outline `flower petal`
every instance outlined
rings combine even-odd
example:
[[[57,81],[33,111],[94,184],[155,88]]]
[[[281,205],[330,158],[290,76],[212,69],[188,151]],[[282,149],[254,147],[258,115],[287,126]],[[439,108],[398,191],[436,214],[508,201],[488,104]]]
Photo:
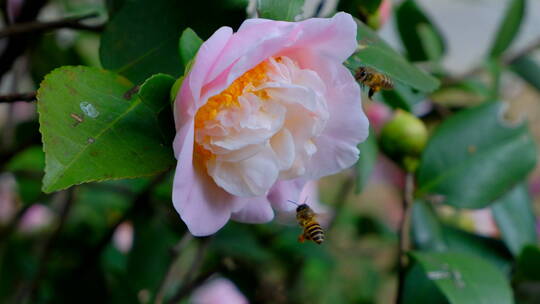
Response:
[[[231,27],[221,27],[207,40],[202,44],[197,54],[193,65],[189,75],[189,85],[193,97],[196,102],[200,100],[201,89],[208,80],[208,71],[210,71],[219,63],[218,59],[223,53],[226,46],[233,35]],[[200,106],[203,104],[199,104],[196,106]]]
[[[244,206],[240,211],[232,213],[232,219],[239,222],[255,224],[256,223],[266,223],[272,220],[274,216],[274,213],[268,200],[264,195],[263,197],[245,198],[237,198],[245,201]]]
[[[289,212],[295,210],[296,206],[287,200],[299,201],[301,192],[306,182],[303,178],[296,178],[298,179],[280,181],[276,182],[272,188],[269,193],[268,198],[272,205],[275,210],[281,212]]]
[[[228,42],[218,59],[205,80],[206,86],[200,100],[204,101],[222,91],[241,75],[261,62],[272,56],[276,56],[297,50],[309,50],[326,57],[340,64],[354,52],[357,46],[356,35],[356,24],[350,15],[345,13],[338,13],[332,18],[313,18],[300,22],[288,22],[259,19],[252,19],[246,20]]]
[[[196,169],[193,164],[193,124],[191,124],[191,132],[188,133],[179,154],[173,185],[173,190],[172,199],[175,208],[191,233],[196,236],[203,236],[213,234],[225,225],[230,217],[232,210],[238,208],[237,204],[243,202],[235,202],[232,196],[220,189],[215,184],[204,171]]]
[[[356,146],[367,138],[369,131],[369,122],[362,109],[360,89],[354,78],[348,69],[341,65],[336,65],[333,61],[306,51],[296,54],[289,54],[300,60],[300,64],[316,71],[323,81],[327,85],[326,98],[330,115],[329,119],[323,132],[315,141],[318,150],[312,157],[308,166],[306,179],[315,179],[338,172],[353,165],[358,160],[359,152]]]
[[[220,161],[213,158],[207,162],[207,170],[209,175],[213,177],[214,181],[221,187],[233,195],[244,197],[249,197],[266,195],[268,191],[278,178],[279,171],[277,159],[271,148],[268,146],[255,155],[247,159],[241,161],[235,162]]]
[[[270,139],[270,143],[275,154],[277,158],[279,166],[279,170],[281,171],[289,169],[292,165],[294,161],[295,157],[295,150],[294,141],[292,136],[288,129],[284,128]]]

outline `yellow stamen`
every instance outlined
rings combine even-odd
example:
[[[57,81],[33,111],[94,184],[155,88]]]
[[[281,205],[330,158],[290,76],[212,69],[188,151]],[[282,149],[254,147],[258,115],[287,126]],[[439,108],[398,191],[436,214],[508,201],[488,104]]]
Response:
[[[205,105],[198,110],[195,116],[195,130],[204,127],[207,121],[214,120],[220,111],[229,108],[241,106],[238,100],[238,97],[248,92],[261,84],[267,80],[266,72],[269,65],[265,62],[262,62],[236,79],[229,87],[219,94],[209,98]],[[215,156],[209,151],[197,143],[195,143],[194,155],[196,160],[205,163],[205,162]],[[265,91],[255,91],[254,94],[264,99],[268,97]]]

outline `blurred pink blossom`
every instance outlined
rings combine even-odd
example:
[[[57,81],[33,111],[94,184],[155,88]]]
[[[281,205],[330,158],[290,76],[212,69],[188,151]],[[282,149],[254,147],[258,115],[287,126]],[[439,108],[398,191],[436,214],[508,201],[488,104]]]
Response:
[[[47,207],[43,205],[39,204],[35,204],[30,207],[26,211],[23,215],[19,224],[18,229],[21,233],[29,234],[37,232],[44,229],[48,227],[53,223],[54,215],[52,211]]]
[[[377,133],[378,133],[384,125],[392,116],[392,111],[389,107],[382,103],[378,102],[370,102],[365,107],[366,114],[369,120],[370,124]]]
[[[494,237],[500,234],[495,221],[492,214],[491,208],[483,208],[485,209],[474,210],[470,211],[470,216],[472,217],[474,225],[474,229],[476,233],[485,236],[490,237]]]
[[[540,195],[540,172],[538,173],[533,173],[529,180],[529,191],[533,197]]]
[[[12,24],[19,15],[21,10],[24,3],[24,0],[7,0],[6,7],[7,7],[7,11],[8,19]]]
[[[298,22],[288,22],[259,19],[247,19],[234,34],[229,26],[220,28],[199,49],[191,69],[184,80],[175,100],[175,119],[177,132],[173,145],[177,163],[172,197],[175,208],[193,235],[200,236],[212,234],[223,227],[229,219],[249,223],[264,223],[273,219],[275,210],[291,209],[287,199],[297,200],[306,181],[337,173],[353,165],[359,159],[357,145],[368,136],[368,121],[362,110],[359,86],[343,63],[357,48],[356,24],[350,14],[338,13],[333,18],[313,18]]]
[[[379,155],[372,174],[371,180],[377,182],[382,182],[393,186],[399,189],[403,189],[405,185],[405,173],[396,163],[392,161],[384,155]]]
[[[113,236],[113,244],[120,252],[125,253],[129,252],[132,248],[134,231],[132,223],[127,221],[120,224],[116,229]]]
[[[249,303],[246,298],[230,280],[223,278],[215,278],[210,280],[193,292],[190,303],[193,304],[245,304]]]
[[[392,1],[390,0],[383,0],[379,7],[379,26],[382,27],[390,18],[392,10]]]

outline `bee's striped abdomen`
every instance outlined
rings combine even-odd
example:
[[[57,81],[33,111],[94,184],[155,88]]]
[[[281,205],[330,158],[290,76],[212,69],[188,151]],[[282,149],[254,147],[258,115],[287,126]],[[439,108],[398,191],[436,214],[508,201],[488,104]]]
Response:
[[[313,222],[311,223],[305,227],[305,234],[312,240],[318,244],[321,244],[324,240],[324,232],[321,226],[317,222]]]
[[[384,75],[383,81],[382,82],[382,86],[383,88],[388,90],[393,88],[394,87],[393,82],[388,76]]]

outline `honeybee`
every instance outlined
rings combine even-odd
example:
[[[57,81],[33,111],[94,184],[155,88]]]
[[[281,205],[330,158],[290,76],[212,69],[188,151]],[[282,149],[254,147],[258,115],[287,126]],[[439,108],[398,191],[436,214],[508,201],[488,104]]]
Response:
[[[371,68],[365,67],[360,67],[355,74],[355,79],[363,85],[370,87],[369,91],[368,96],[371,99],[374,94],[382,89],[387,90],[393,89],[394,85],[392,80],[388,76],[377,71]]]
[[[299,204],[293,201],[289,200],[288,201],[298,206],[296,210],[296,218],[299,224],[303,229],[303,233],[299,235],[298,240],[299,242],[303,242],[306,240],[311,240],[317,244],[321,244],[324,240],[324,232],[321,226],[317,220],[317,214],[304,202],[303,204]]]

